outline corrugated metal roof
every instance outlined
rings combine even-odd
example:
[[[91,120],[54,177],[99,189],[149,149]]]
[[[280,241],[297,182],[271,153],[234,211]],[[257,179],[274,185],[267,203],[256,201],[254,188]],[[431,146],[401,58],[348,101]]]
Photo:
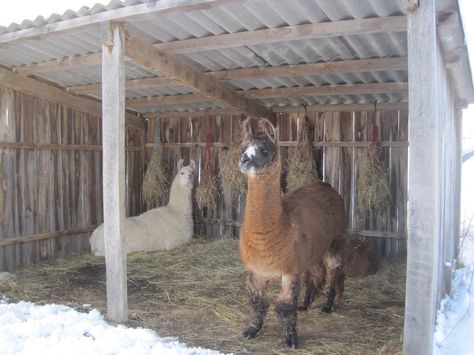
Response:
[[[355,2],[351,0],[242,0],[226,2],[223,6],[212,6],[194,11],[158,13],[151,18],[129,20],[123,18],[127,30],[150,43],[161,43],[226,34],[331,21],[405,15],[401,1],[369,0]],[[215,71],[257,67],[267,67],[373,58],[402,57],[407,56],[406,32],[391,32],[385,33],[319,38],[260,44],[174,55],[176,59],[190,64],[203,71]],[[101,52],[100,24],[96,23],[76,31],[69,31],[41,36],[32,40],[19,40],[0,47],[0,65],[13,69],[32,64]],[[226,82],[226,86],[235,90],[365,83],[406,82],[408,78],[407,70],[386,70],[369,72],[245,79]],[[49,24],[90,16],[131,6],[149,3],[153,5],[158,2],[141,0],[119,1],[115,0],[106,5],[97,4],[91,8],[84,7],[76,12],[69,10],[62,15],[52,15],[46,19],[39,17],[33,21],[24,21],[20,24],[13,24],[6,28],[0,27],[0,35],[40,27]],[[352,95],[348,96],[276,98],[262,101],[266,106],[330,103],[398,102],[407,100],[407,94],[382,94],[378,95]],[[97,64],[72,68],[38,72],[35,76],[65,87],[97,83],[101,82],[101,65]],[[189,89],[177,86],[127,90],[126,98],[183,94],[192,93]],[[156,74],[129,61],[126,68],[126,80],[152,77]],[[187,104],[174,108],[182,110],[210,108],[206,103],[202,105]],[[154,109],[169,110],[172,106],[163,107]],[[442,6],[447,7],[450,1],[446,0]],[[140,112],[147,107],[140,106]],[[90,95],[99,98],[99,94]]]

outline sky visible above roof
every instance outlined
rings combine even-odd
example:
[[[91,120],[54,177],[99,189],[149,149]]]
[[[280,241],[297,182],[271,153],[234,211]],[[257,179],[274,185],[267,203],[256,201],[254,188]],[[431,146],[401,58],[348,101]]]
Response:
[[[61,15],[68,10],[78,11],[84,6],[91,7],[98,3],[106,4],[109,1],[85,0],[45,0],[41,1],[33,0],[18,0],[16,1],[9,2],[8,6],[3,6],[0,15],[0,26],[8,27],[12,23],[16,23],[21,24],[22,21],[27,20],[34,21],[38,16],[42,16],[47,19],[51,14],[56,13]]]

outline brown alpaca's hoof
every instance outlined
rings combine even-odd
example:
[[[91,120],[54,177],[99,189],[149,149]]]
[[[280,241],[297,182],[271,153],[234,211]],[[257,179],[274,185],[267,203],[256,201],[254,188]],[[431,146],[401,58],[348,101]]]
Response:
[[[250,326],[250,327],[243,331],[242,333],[242,337],[247,340],[255,338],[258,333],[260,329],[258,329],[252,326]]]
[[[334,308],[333,306],[329,305],[325,304],[327,305],[324,305],[321,309],[322,312],[327,313],[328,313],[328,314],[332,312]]]
[[[292,334],[285,337],[284,342],[285,347],[289,349],[295,349],[298,345],[297,335],[296,334]]]

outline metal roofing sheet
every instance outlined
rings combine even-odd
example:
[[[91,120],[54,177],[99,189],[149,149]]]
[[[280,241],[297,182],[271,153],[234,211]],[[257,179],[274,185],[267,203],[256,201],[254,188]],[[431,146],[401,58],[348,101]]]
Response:
[[[404,9],[401,1],[372,0],[357,1],[349,0],[248,0],[226,2],[223,6],[212,6],[195,11],[157,13],[152,18],[128,20],[123,18],[127,29],[150,43],[160,43],[232,33],[322,22],[375,17],[403,15]],[[203,71],[213,71],[255,67],[290,65],[371,58],[402,57],[407,55],[406,32],[391,32],[366,35],[352,35],[261,44],[175,55],[176,59],[184,61]],[[79,30],[42,36],[33,40],[23,40],[2,47],[0,51],[0,65],[11,68],[58,59],[101,52],[100,26],[96,24]],[[233,89],[242,90],[264,88],[291,87],[297,86],[389,82],[407,82],[407,70],[389,71],[284,77],[233,81],[224,84]],[[77,12],[69,10],[61,15],[54,14],[46,19],[39,17],[33,21],[25,21],[20,24],[13,24],[6,28],[0,28],[0,34],[18,31],[96,14],[139,4],[158,3],[154,1],[138,0],[121,1],[115,0],[105,5],[98,4],[90,8],[83,7]],[[40,73],[36,76],[66,87],[101,82],[100,64]],[[261,101],[268,105],[333,103],[350,102],[384,102],[406,100],[406,93],[385,95],[282,98]],[[175,87],[133,90],[127,90],[126,97],[154,96],[191,93],[189,89]],[[126,79],[153,77],[155,73],[129,62],[126,69]],[[442,6],[443,11],[451,5],[452,0],[444,0]],[[186,110],[197,105],[186,105]]]

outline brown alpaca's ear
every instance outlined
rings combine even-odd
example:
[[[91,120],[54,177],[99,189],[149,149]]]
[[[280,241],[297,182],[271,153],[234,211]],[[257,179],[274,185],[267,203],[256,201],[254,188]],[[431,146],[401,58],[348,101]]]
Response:
[[[242,131],[244,135],[252,135],[253,133],[251,122],[251,118],[249,117],[242,122]]]
[[[182,169],[183,167],[184,160],[182,159],[180,159],[177,164],[178,171]]]
[[[260,119],[259,124],[259,126],[268,137],[275,143],[277,142],[277,137],[278,137],[276,128],[273,125],[269,120],[265,119]]]

